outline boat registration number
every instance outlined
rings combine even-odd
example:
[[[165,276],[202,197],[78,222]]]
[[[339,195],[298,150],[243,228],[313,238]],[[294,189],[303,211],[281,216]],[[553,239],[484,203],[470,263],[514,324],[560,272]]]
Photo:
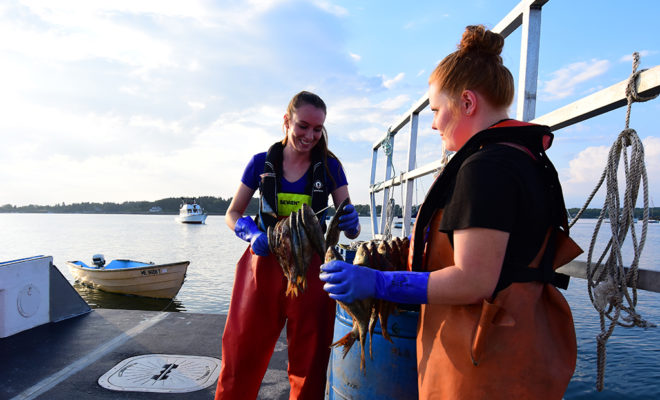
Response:
[[[160,269],[151,269],[149,270],[145,270],[141,271],[141,275],[146,276],[153,275],[157,275],[161,273]]]

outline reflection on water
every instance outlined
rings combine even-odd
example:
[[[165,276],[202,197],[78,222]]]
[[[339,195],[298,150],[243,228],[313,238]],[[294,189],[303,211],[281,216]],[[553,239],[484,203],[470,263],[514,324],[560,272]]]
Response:
[[[130,310],[164,311],[179,312],[187,311],[182,302],[176,298],[172,299],[160,299],[129,295],[117,294],[106,292],[83,285],[76,281],[73,286],[83,299],[93,308],[125,309]]]

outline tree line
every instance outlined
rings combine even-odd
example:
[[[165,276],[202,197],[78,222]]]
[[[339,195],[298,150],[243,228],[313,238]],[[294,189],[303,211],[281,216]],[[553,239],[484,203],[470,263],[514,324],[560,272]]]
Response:
[[[211,215],[225,215],[232,198],[223,199],[222,197],[202,196],[193,198],[173,197],[152,201],[128,201],[120,203],[105,202],[101,203],[89,202],[73,203],[67,204],[63,202],[55,205],[35,205],[19,206],[8,204],[0,206],[0,213],[78,213],[101,214],[178,214],[182,202],[192,203],[193,200],[203,208],[205,212]],[[257,198],[252,198],[246,210],[245,215],[255,215],[258,211],[259,204]],[[368,205],[354,205],[359,215],[370,216],[370,209]],[[330,215],[334,215],[334,207],[328,210]],[[381,209],[379,205],[376,210],[380,214]]]
[[[0,213],[76,213],[119,214],[177,214],[183,201],[192,202],[193,198],[171,197],[153,201],[130,201],[119,203],[105,202],[101,203],[87,202],[67,204],[63,202],[55,205],[35,205],[19,206],[8,204],[0,206]],[[203,196],[194,198],[197,204],[201,205],[206,212],[211,215],[225,215],[232,198],[223,199],[223,197]],[[602,210],[594,208],[585,210],[580,218],[588,219],[598,218]],[[245,215],[255,215],[258,210],[258,198],[252,198],[246,210]],[[355,208],[360,216],[370,216],[370,205],[356,204]],[[660,207],[650,208],[650,215],[655,219],[660,218]],[[402,208],[395,204],[394,213],[397,217],[402,217]],[[641,219],[644,211],[640,208],[635,208],[635,217]],[[580,208],[572,208],[568,210],[570,216],[575,216]],[[382,210],[380,204],[377,208],[377,214],[380,216]],[[160,207],[160,211],[150,213],[152,209]],[[334,207],[328,211],[331,216],[334,214]],[[413,207],[413,215],[416,215],[417,208]]]

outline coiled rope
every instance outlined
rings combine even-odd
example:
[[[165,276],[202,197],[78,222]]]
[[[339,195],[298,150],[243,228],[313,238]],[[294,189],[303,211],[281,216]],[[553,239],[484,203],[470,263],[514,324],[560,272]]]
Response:
[[[637,92],[637,79],[644,70],[636,71],[639,64],[639,55],[636,51],[633,55],[633,66],[626,90],[627,106],[625,128],[610,148],[607,164],[598,183],[582,208],[571,222],[572,227],[585,210],[604,181],[606,181],[606,199],[600,214],[591,241],[587,261],[587,276],[589,296],[594,307],[599,312],[601,333],[597,335],[597,390],[602,391],[604,384],[604,376],[606,360],[606,343],[616,326],[646,328],[656,326],[642,318],[636,311],[637,297],[638,264],[646,239],[649,214],[648,193],[648,182],[644,159],[644,148],[635,130],[629,128],[632,103],[648,101],[658,96],[642,97]],[[601,225],[607,216],[611,223],[611,237],[605,249],[595,264],[592,260],[596,241]],[[644,206],[641,237],[638,243],[634,221],[634,210],[641,180]],[[629,269],[624,268],[621,249],[630,227],[634,257]],[[617,174],[621,156],[623,156],[625,183],[625,190],[622,208],[620,202]],[[628,157],[627,147],[630,147],[630,161]]]

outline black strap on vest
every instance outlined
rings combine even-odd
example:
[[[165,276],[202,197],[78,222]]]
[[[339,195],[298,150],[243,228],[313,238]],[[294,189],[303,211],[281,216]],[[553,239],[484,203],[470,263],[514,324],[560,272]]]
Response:
[[[548,283],[562,289],[567,289],[569,283],[570,277],[565,274],[554,272],[553,261],[556,250],[557,229],[556,228],[551,231],[544,253],[537,268],[531,268],[525,265],[510,265],[503,266],[501,275],[493,294],[493,297],[500,291],[515,282],[537,282]]]
[[[260,193],[259,202],[258,225],[262,231],[266,231],[268,226],[274,226],[278,220],[277,205],[277,194],[280,190],[279,186],[280,180],[283,176],[282,167],[284,146],[281,142],[277,142],[269,148],[267,153],[264,168],[259,186]],[[305,193],[311,195],[312,202],[311,207],[316,212],[327,207],[328,201],[328,193],[326,174],[326,168],[319,150],[313,149],[311,155],[311,164],[306,174],[308,178],[305,189]],[[325,212],[318,216],[324,233],[326,228],[325,223]]]

